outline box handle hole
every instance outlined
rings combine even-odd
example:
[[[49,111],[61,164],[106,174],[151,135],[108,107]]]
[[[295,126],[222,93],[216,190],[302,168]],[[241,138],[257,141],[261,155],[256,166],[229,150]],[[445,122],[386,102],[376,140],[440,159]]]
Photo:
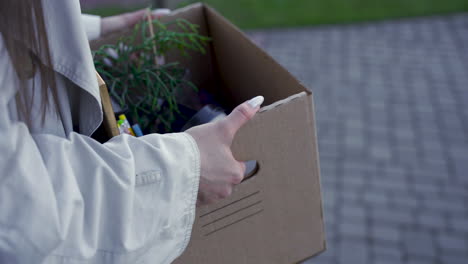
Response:
[[[257,161],[255,160],[250,160],[245,162],[246,168],[246,173],[245,171],[243,182],[251,178],[257,174],[259,170],[259,166]]]

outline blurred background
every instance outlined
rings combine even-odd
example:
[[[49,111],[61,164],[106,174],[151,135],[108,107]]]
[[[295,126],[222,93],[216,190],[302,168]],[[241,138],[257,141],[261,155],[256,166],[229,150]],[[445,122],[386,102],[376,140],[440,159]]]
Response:
[[[348,264],[385,263],[468,263],[468,12],[468,0],[240,0],[234,1],[204,0],[247,32],[249,36],[310,88],[315,98],[321,168],[321,175],[328,248],[326,252],[306,263],[344,263]],[[144,1],[130,0],[81,0],[85,12],[103,15],[115,14],[148,6],[176,8],[186,5],[193,1],[165,0]]]
[[[468,1],[464,0],[386,0],[262,0],[238,0],[234,1],[218,0],[207,0],[203,1],[191,0],[81,0],[82,8],[88,12],[103,15],[110,15],[149,6],[156,7],[165,7],[173,9],[197,2],[204,2],[215,8],[234,23],[242,28],[259,28],[278,27],[307,26],[319,24],[344,23],[394,18],[440,14],[468,11]]]

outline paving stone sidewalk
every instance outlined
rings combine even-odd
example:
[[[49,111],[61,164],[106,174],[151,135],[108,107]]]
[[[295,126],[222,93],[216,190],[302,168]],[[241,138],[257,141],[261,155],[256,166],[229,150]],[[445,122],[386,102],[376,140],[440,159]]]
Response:
[[[329,26],[292,29],[252,31],[248,34],[312,90],[315,98],[328,246],[327,252],[305,263],[375,264],[384,263],[468,263],[468,14],[340,26]]]

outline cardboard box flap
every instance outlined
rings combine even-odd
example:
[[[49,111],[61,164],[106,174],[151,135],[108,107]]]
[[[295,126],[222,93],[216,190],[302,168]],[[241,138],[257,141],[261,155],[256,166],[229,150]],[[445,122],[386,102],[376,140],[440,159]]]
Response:
[[[191,80],[199,87],[212,92],[222,104],[231,109],[242,102],[258,95],[263,95],[266,99],[264,106],[301,92],[311,93],[297,79],[254,43],[243,33],[213,9],[203,4],[197,3],[178,10],[161,18],[161,22],[169,22],[181,17],[199,26],[200,34],[210,36],[213,40],[207,45],[206,54],[195,53],[191,52],[189,57],[181,56],[177,50],[168,54],[167,62],[179,61],[181,65],[190,69],[192,74]],[[115,44],[124,35],[132,35],[133,28],[112,34],[91,42],[91,48],[94,50],[106,44]]]
[[[102,103],[103,113],[103,121],[105,130],[108,135],[112,135],[114,136],[119,134],[119,132],[114,115],[114,113],[111,102],[107,87],[104,81],[98,73],[96,72]]]
[[[304,92],[310,93],[297,79],[279,64],[269,55],[254,43],[241,31],[212,8],[205,6],[205,14],[210,35],[213,39],[213,45],[216,64],[225,93],[228,98],[233,98],[232,103],[237,104],[258,95],[265,95],[265,105],[267,105],[297,93]]]
[[[211,206],[199,208],[193,230],[191,241],[187,250],[175,263],[221,263],[225,264],[276,263],[294,263],[312,256],[325,249],[325,239],[323,231],[323,222],[318,165],[315,140],[303,140],[314,136],[313,116],[311,116],[312,96],[305,93],[300,93],[259,113],[256,117],[239,131],[235,138],[232,148],[235,156],[241,160],[256,159],[259,163],[259,169],[256,174],[236,187],[231,197]],[[288,120],[280,123],[279,120]]]

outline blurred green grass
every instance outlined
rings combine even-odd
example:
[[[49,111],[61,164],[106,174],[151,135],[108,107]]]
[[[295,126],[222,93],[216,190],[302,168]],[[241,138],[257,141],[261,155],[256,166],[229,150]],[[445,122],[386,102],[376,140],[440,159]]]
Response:
[[[124,7],[103,7],[91,9],[87,9],[83,10],[84,13],[97,15],[104,16],[110,16],[122,13],[136,10],[140,8],[145,8],[143,7],[140,6],[132,8]]]
[[[468,0],[230,0],[202,0],[206,3],[213,7],[237,25],[244,29],[300,26],[326,24],[348,23],[366,21],[371,21],[396,18],[433,15],[463,12],[468,11]],[[121,8],[102,8],[89,11],[94,14],[107,15],[117,14],[129,10]],[[178,5],[181,6],[200,1],[188,0]]]

